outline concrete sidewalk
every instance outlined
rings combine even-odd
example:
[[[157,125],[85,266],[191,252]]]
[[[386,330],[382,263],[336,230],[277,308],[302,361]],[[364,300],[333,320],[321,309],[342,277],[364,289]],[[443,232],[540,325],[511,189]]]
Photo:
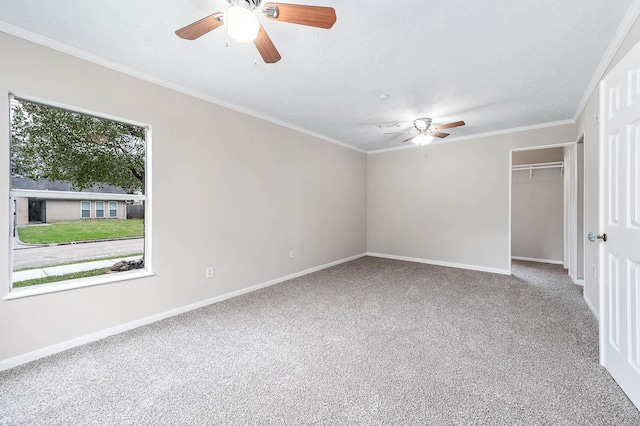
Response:
[[[76,272],[85,271],[102,268],[107,268],[112,266],[118,262],[123,260],[130,261],[139,259],[143,256],[133,256],[121,258],[72,264],[60,266],[44,267],[43,268],[31,269],[12,273],[13,282],[15,282],[50,276],[57,276]]]

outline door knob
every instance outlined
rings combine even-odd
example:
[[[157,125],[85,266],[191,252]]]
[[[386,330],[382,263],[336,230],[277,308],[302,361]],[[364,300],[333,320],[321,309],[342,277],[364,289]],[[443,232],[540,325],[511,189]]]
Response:
[[[598,235],[594,232],[593,231],[588,233],[588,239],[590,242],[594,242],[598,239],[602,239],[605,243],[607,240],[607,234],[605,233],[601,234],[603,235]]]

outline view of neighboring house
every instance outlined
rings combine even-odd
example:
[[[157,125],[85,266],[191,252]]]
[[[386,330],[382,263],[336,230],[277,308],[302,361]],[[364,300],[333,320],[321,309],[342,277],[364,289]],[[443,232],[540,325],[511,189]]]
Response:
[[[105,193],[105,200],[91,200],[93,201],[17,197],[14,201],[15,225],[26,225],[32,223],[51,223],[65,221],[100,219],[127,219],[126,201],[111,200],[108,194],[126,194],[121,188],[109,186],[101,187],[95,186],[86,190],[93,193]],[[74,192],[68,182],[50,181],[46,179],[33,180],[28,178],[12,177],[11,182],[13,188],[32,190],[42,190]]]

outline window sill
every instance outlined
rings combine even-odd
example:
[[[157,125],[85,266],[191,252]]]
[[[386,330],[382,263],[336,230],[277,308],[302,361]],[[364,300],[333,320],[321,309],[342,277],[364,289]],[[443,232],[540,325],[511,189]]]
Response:
[[[91,277],[72,280],[61,282],[31,286],[27,287],[11,289],[9,293],[2,299],[8,300],[45,294],[56,292],[88,287],[122,281],[136,279],[155,275],[151,271],[142,270],[140,271],[120,272],[116,274],[103,275],[95,277]]]

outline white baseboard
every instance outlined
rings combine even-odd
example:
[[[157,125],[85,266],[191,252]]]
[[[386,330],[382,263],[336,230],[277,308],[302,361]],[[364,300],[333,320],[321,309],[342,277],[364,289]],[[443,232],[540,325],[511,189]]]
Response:
[[[0,371],[6,370],[38,359],[117,334],[174,316],[216,303],[302,276],[344,263],[364,257],[367,254],[363,253],[357,255],[335,261],[278,278],[246,288],[167,311],[90,334],[53,345],[8,359],[0,361]]]
[[[512,260],[528,261],[535,262],[552,264],[556,264],[563,265],[563,261],[562,260],[558,260],[542,259],[525,257],[515,256],[511,256]]]
[[[494,273],[505,275],[511,275],[511,273],[508,269],[492,268],[481,266],[464,264],[434,260],[393,255],[371,252],[367,252],[366,255],[368,256],[413,262],[442,266],[450,267],[454,268]]]
[[[597,311],[594,306],[589,299],[586,294],[586,292],[583,293],[583,298],[585,301],[588,307],[598,322],[600,321],[599,315]]]

